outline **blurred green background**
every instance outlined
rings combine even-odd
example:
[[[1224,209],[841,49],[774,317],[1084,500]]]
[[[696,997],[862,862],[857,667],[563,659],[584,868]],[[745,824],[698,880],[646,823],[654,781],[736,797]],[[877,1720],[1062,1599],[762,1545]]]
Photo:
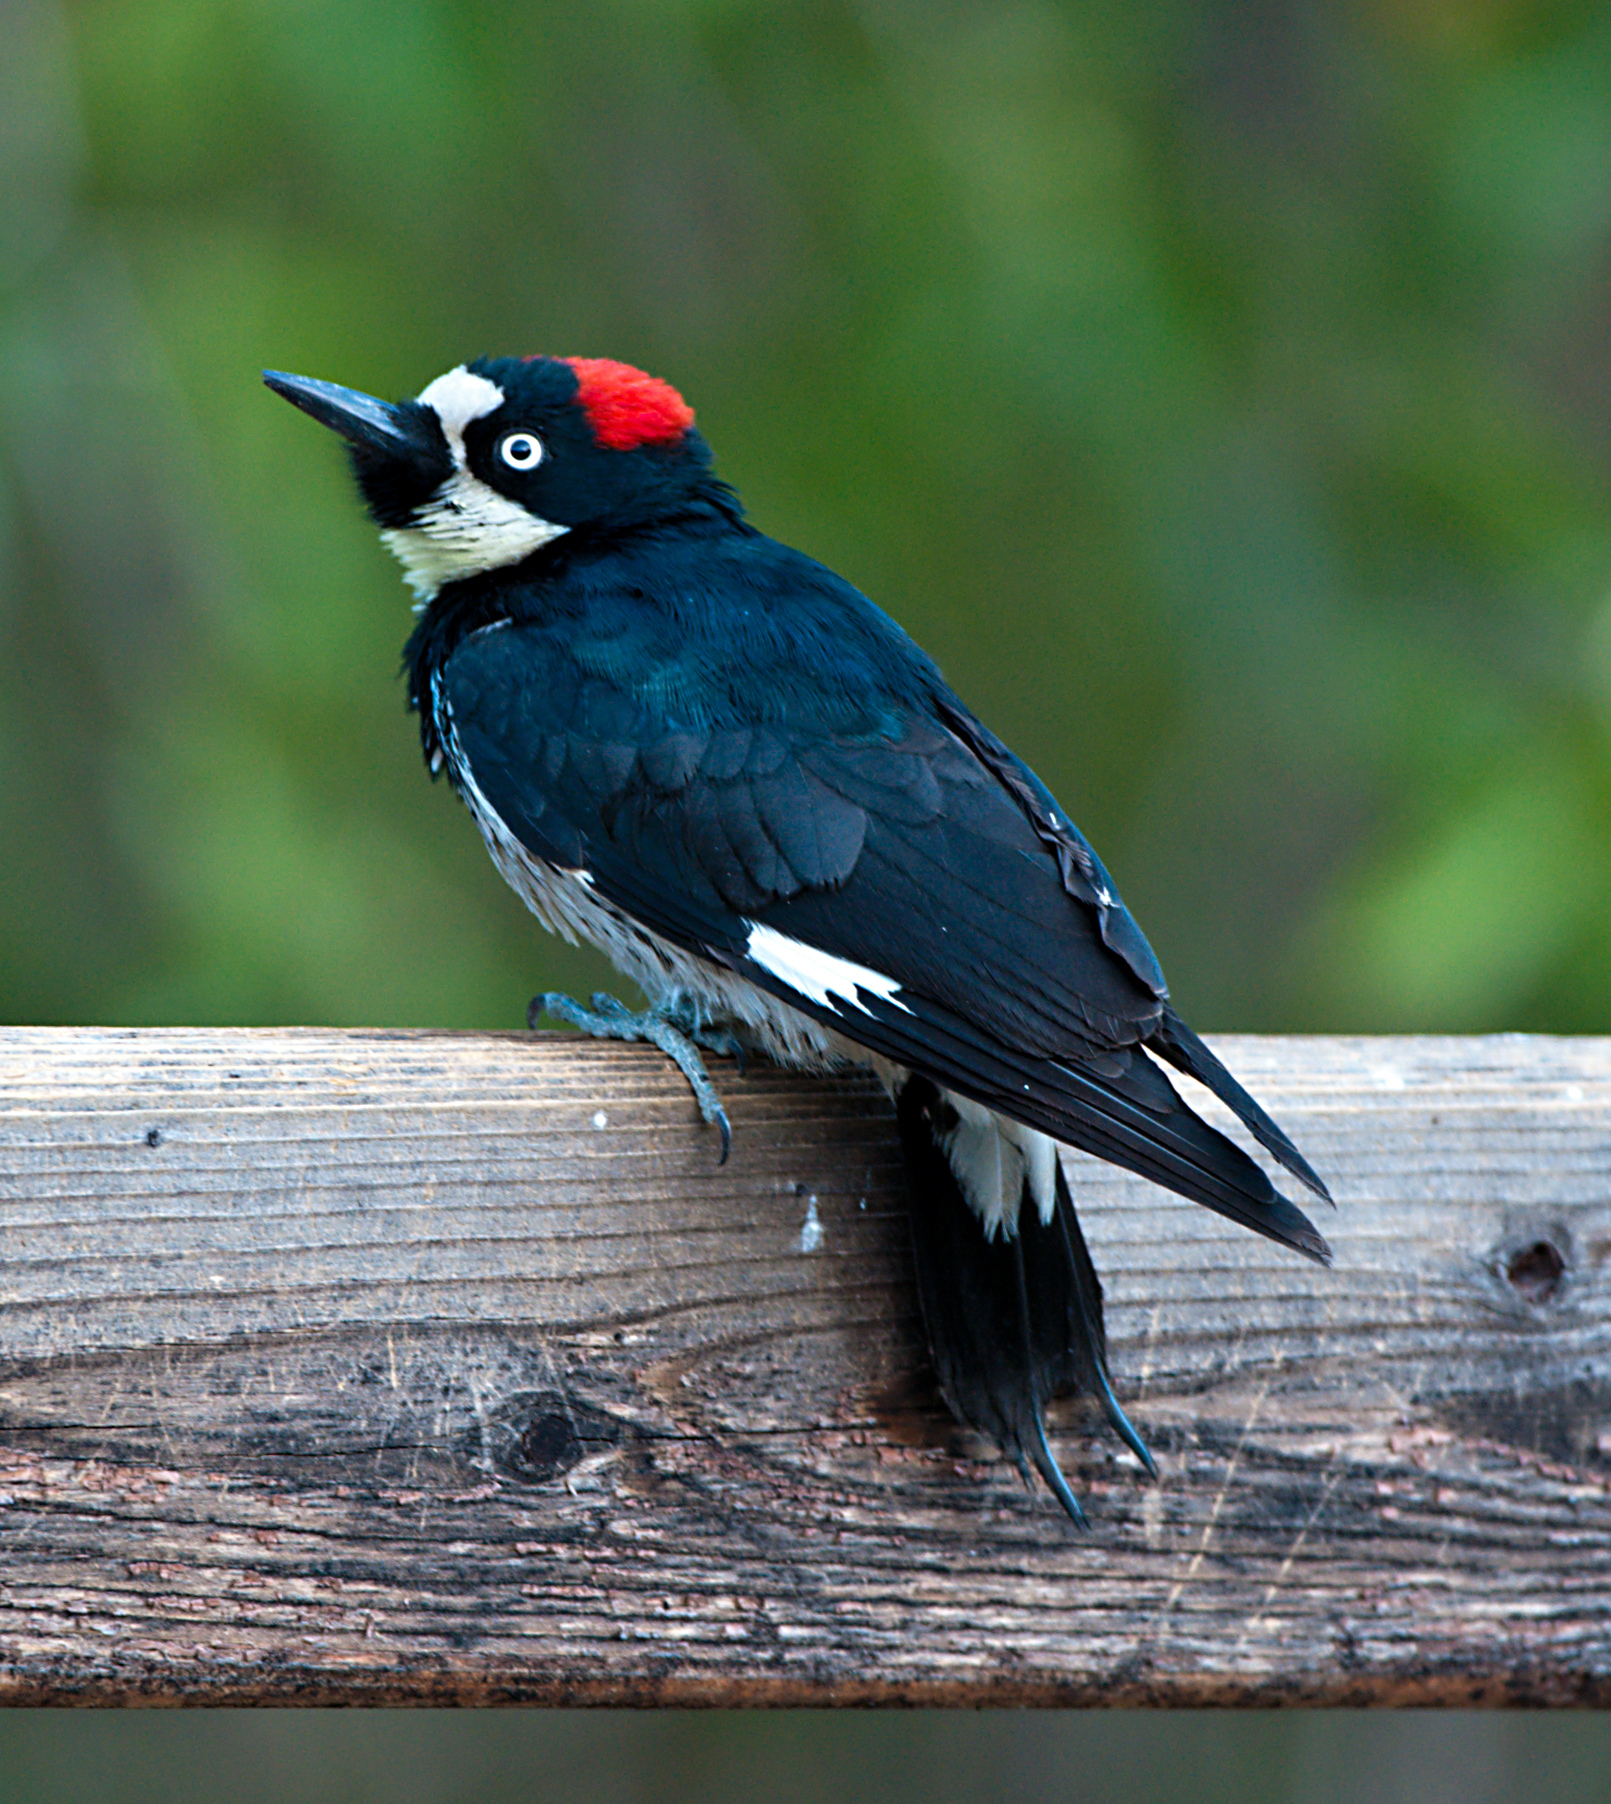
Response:
[[[758,524],[847,573],[934,651],[958,690],[1039,769],[1105,855],[1197,1025],[1216,1030],[1606,1030],[1611,998],[1611,8],[1510,0],[711,0],[0,0],[0,1019],[40,1022],[304,1022],[516,1027],[534,990],[606,976],[534,930],[444,787],[425,783],[395,669],[410,618],[400,577],[358,511],[334,441],[258,386],[265,364],[400,396],[470,355],[542,350],[626,358],[681,386]],[[745,1730],[703,1722],[601,1741],[582,1767],[626,1746],[740,1748]],[[1271,1723],[1237,1748],[1288,1749],[1242,1797],[1334,1795],[1281,1787],[1310,1734]],[[1038,1723],[1060,1748],[1112,1760],[1116,1729]],[[0,1768],[53,1747],[43,1720],[0,1744]],[[1512,1796],[1496,1758],[1462,1798]],[[372,1758],[426,1772],[389,1733]]]
[[[1227,1030],[1605,1029],[1611,992],[1611,7],[1505,0],[600,0],[588,6],[453,0],[0,0],[0,845],[0,1018],[36,1021],[517,1025],[535,989],[605,977],[534,930],[445,788],[426,784],[395,674],[409,596],[355,503],[336,442],[258,385],[265,364],[400,396],[469,355],[542,350],[623,357],[679,384],[759,524],[847,573],[933,650],[959,691],[1038,768],[1104,854],[1199,1027]]]

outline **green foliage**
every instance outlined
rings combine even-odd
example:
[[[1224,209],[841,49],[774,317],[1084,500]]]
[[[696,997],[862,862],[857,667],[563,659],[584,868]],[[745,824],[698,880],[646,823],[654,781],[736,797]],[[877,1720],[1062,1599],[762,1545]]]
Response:
[[[1038,768],[1104,853],[1198,1024],[1215,1029],[1605,1029],[1611,1009],[1611,12],[1509,0],[1331,7],[1176,0],[609,0],[584,8],[479,0],[19,0],[0,81],[0,1014],[15,1019],[516,1025],[533,990],[606,980],[602,967],[544,937],[504,889],[446,788],[424,783],[395,673],[407,595],[355,504],[335,445],[257,384],[265,364],[400,395],[479,351],[613,354],[677,382],[760,525],[844,570],[934,651],[958,689]]]

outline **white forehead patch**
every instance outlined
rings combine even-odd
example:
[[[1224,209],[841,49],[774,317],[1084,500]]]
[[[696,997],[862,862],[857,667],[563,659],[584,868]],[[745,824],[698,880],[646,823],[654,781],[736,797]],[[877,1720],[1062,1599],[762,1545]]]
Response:
[[[470,372],[462,364],[435,379],[418,396],[418,402],[431,408],[438,414],[458,468],[464,468],[463,433],[470,423],[495,411],[505,400],[504,391],[488,378]]]
[[[470,423],[495,411],[506,399],[499,385],[460,366],[436,378],[416,399],[438,414],[454,465],[453,474],[415,513],[411,526],[382,531],[381,538],[403,565],[406,580],[424,605],[447,583],[517,562],[569,529],[537,516],[469,472],[463,434]]]

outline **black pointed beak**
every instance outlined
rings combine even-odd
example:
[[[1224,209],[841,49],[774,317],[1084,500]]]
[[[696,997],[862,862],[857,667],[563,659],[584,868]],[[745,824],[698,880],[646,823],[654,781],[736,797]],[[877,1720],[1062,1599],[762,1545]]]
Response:
[[[425,448],[418,423],[410,414],[416,410],[385,403],[372,396],[325,381],[274,371],[262,372],[266,385],[315,419],[339,433],[356,447],[402,458],[415,458]]]

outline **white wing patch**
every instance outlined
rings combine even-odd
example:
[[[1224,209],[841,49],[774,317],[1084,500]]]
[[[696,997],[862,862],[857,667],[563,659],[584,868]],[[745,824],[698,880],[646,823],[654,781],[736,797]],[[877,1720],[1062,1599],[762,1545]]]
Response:
[[[910,1008],[901,1000],[899,984],[893,979],[857,963],[824,952],[763,925],[750,922],[748,926],[747,956],[803,995],[836,1012],[842,1012],[842,1004],[866,1013],[856,993],[861,989],[910,1013]]]
[[[460,366],[435,379],[417,398],[438,414],[454,465],[453,474],[415,514],[411,526],[382,531],[381,539],[404,566],[405,579],[423,603],[428,603],[445,583],[517,562],[569,529],[538,517],[469,472],[463,434],[470,423],[495,411],[505,400],[504,392],[493,382]]]

